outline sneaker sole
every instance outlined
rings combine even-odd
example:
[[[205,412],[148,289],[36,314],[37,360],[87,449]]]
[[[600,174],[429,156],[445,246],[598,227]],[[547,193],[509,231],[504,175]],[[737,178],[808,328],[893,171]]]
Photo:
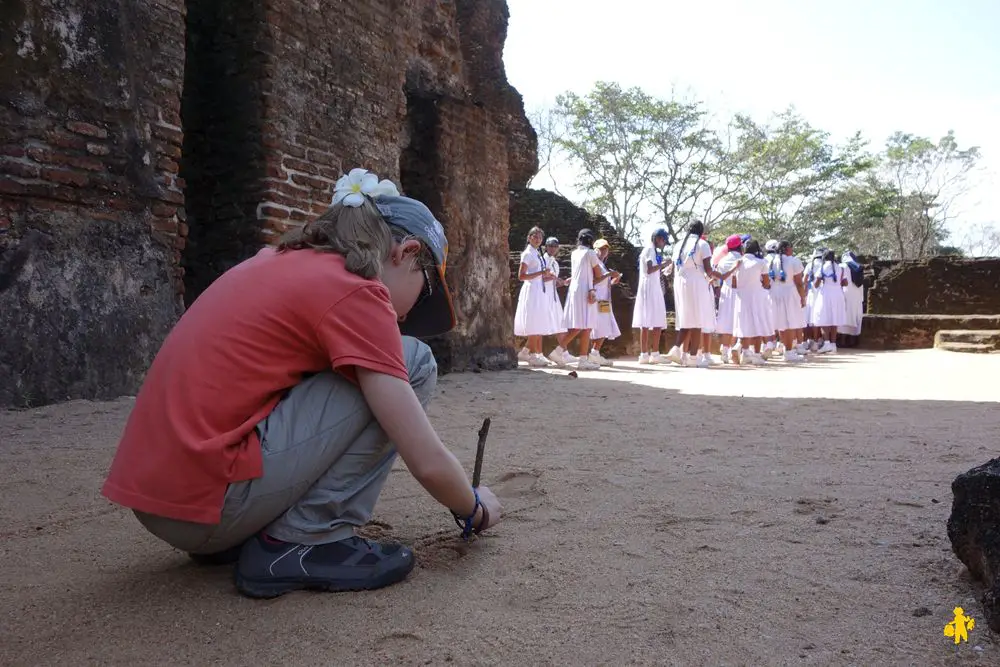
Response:
[[[413,569],[417,560],[412,556],[409,560],[409,566],[403,569],[386,572],[381,575],[363,580],[355,579],[316,579],[282,578],[255,579],[242,576],[237,569],[235,576],[235,584],[238,591],[245,596],[256,599],[272,599],[291,592],[301,591],[344,592],[375,590],[397,583],[405,579]]]

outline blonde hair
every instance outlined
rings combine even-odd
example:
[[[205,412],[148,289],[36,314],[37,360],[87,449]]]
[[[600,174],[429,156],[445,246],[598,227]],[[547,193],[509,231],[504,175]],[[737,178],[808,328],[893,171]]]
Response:
[[[365,278],[376,278],[381,276],[383,264],[390,254],[395,243],[400,243],[417,238],[401,228],[388,225],[371,199],[366,197],[360,207],[345,206],[341,203],[335,204],[317,218],[299,229],[293,229],[282,237],[277,247],[278,252],[307,249],[338,254],[344,257],[347,270]],[[425,244],[421,243],[422,249],[417,259],[420,265],[426,267],[434,265],[433,257]]]

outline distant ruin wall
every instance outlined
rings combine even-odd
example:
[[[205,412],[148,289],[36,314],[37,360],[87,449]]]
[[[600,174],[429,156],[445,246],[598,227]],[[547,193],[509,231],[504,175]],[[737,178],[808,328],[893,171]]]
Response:
[[[182,277],[178,262],[186,237],[183,183],[178,177],[182,141],[180,107],[184,60],[184,5],[182,0],[137,0],[133,2],[96,2],[85,0],[5,0],[0,11],[0,405],[36,405],[77,397],[108,398],[133,391],[181,309]]]
[[[873,285],[868,294],[868,312],[874,314],[911,315],[1000,315],[1000,259],[970,259],[951,257],[933,257],[919,260],[911,260],[881,264]]]

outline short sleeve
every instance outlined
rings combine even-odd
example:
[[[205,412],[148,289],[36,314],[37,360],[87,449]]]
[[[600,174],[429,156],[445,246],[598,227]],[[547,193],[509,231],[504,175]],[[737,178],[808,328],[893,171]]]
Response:
[[[595,267],[599,267],[601,264],[596,252],[596,251],[592,250],[588,250],[589,262],[592,268]]]
[[[388,291],[382,284],[373,284],[356,290],[329,308],[317,324],[315,328],[319,343],[326,352],[332,368],[356,383],[355,367],[361,367],[408,381],[409,377],[403,356],[402,341],[396,313],[391,303]]]
[[[532,253],[530,248],[526,248],[521,254],[520,259],[521,263],[528,263]]]
[[[712,254],[711,247],[708,242],[703,239],[699,239],[697,242],[696,263],[699,265],[703,264],[705,259],[710,259]]]

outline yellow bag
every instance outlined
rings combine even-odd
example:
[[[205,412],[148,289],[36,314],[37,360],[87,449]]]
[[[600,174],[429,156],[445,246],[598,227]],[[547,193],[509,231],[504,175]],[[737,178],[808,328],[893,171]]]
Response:
[[[599,312],[605,314],[611,312],[611,304],[610,300],[598,300],[597,304]]]

